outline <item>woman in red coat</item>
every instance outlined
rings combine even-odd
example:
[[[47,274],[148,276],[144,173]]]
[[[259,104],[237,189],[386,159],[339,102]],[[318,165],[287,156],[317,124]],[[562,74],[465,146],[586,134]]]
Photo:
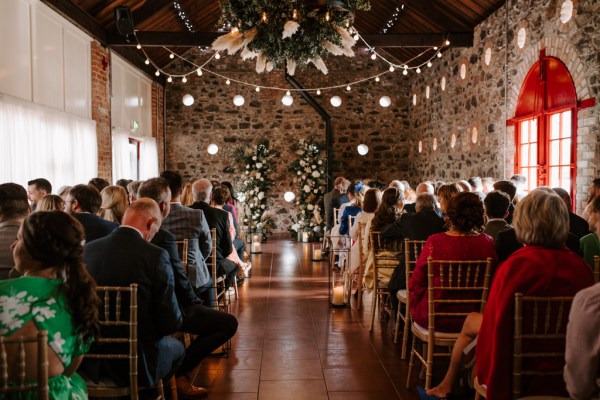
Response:
[[[513,224],[518,241],[526,246],[513,253],[499,268],[493,282],[485,310],[476,348],[476,372],[479,383],[487,386],[487,400],[508,399],[512,397],[512,341],[514,314],[514,294],[519,292],[527,296],[573,296],[580,290],[594,284],[591,270],[580,256],[567,249],[565,245],[569,230],[569,214],[564,202],[554,193],[550,193],[542,189],[536,189],[518,203],[514,215]],[[551,376],[532,377],[522,395],[544,395],[567,396],[564,380]]]

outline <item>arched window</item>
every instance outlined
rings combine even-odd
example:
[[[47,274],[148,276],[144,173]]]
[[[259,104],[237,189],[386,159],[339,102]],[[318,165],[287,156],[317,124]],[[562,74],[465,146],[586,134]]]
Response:
[[[559,59],[545,56],[542,50],[539,61],[530,69],[522,86],[513,120],[516,126],[515,145],[516,149],[515,164],[515,171],[527,177],[527,191],[539,186],[561,187],[568,191],[574,200],[574,189],[576,169],[576,141],[577,99],[574,84],[568,69]]]

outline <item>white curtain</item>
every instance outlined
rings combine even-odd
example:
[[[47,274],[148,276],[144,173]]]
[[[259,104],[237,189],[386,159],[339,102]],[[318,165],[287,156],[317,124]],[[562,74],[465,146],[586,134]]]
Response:
[[[112,171],[113,183],[120,179],[135,179],[131,166],[129,138],[130,132],[122,129],[116,129],[112,131]]]
[[[142,137],[140,144],[140,151],[139,172],[141,180],[145,180],[150,178],[159,177],[158,166],[158,153],[156,139],[152,137]]]
[[[95,121],[22,100],[0,93],[0,182],[14,182],[26,186],[28,180],[39,178],[46,178],[52,183],[54,193],[62,186],[88,182],[92,178],[97,176],[97,141]]]

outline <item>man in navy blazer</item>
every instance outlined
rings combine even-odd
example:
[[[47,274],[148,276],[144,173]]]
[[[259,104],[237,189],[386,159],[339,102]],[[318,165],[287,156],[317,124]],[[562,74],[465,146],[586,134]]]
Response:
[[[169,376],[176,370],[183,359],[185,352],[183,344],[169,335],[179,330],[182,323],[182,316],[174,291],[174,278],[167,251],[149,243],[160,227],[162,217],[157,203],[151,199],[143,198],[132,203],[123,217],[122,225],[109,235],[86,244],[84,250],[84,260],[98,285],[115,286],[128,286],[132,283],[138,283],[138,377],[141,386],[153,385],[159,380]],[[128,381],[127,377],[129,372],[127,363],[113,364],[107,367],[109,371],[113,371],[112,378]]]
[[[238,265],[226,258],[233,250],[233,245],[229,229],[229,218],[228,213],[229,212],[209,206],[212,194],[212,183],[206,179],[199,179],[192,184],[192,191],[194,202],[190,207],[194,209],[198,209],[202,210],[210,228],[211,229],[216,229],[216,245],[217,243],[216,256],[218,269],[217,273],[226,275],[226,287],[229,287],[235,278],[238,270]]]
[[[100,194],[96,188],[90,185],[79,184],[71,188],[65,200],[65,211],[79,221],[82,225],[84,229],[86,242],[90,242],[99,238],[106,236],[119,226],[119,224],[111,221],[104,220],[96,214],[101,205],[102,199]]]

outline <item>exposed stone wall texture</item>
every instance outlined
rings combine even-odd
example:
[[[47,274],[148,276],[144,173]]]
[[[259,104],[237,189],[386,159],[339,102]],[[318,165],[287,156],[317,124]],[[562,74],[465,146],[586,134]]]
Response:
[[[110,87],[109,83],[110,67],[110,58],[109,51],[97,42],[93,41],[91,45],[91,64],[92,82],[91,93],[92,119],[96,121],[98,154],[98,176],[112,182],[112,142],[111,138],[110,103]]]
[[[272,177],[276,183],[272,191],[271,210],[276,212],[278,230],[285,231],[292,224],[289,212],[292,206],[283,200],[283,193],[294,189],[293,174],[287,171],[288,165],[297,156],[289,148],[300,139],[313,139],[325,143],[325,121],[298,93],[293,93],[294,103],[289,107],[282,105],[281,98],[286,92],[264,89],[257,93],[252,86],[239,85],[233,79],[252,83],[256,85],[294,89],[285,79],[282,69],[258,75],[254,70],[254,61],[243,62],[240,57],[223,55],[220,61],[214,60],[206,67],[232,79],[231,85],[227,85],[224,78],[213,75],[206,70],[200,78],[195,73],[188,77],[188,82],[184,84],[179,80],[166,86],[167,168],[179,171],[188,179],[204,178],[237,182],[240,177],[240,168],[234,163],[234,153],[237,148],[255,145],[263,137],[269,138],[272,148],[280,153]],[[407,150],[408,108],[407,96],[408,80],[400,74],[385,74],[388,66],[378,61],[372,61],[365,50],[358,50],[355,59],[340,57],[325,60],[330,73],[326,76],[314,69],[304,71],[297,70],[294,77],[304,88],[319,88],[336,85],[343,85],[337,89],[323,90],[321,96],[311,93],[332,118],[334,130],[334,157],[337,161],[334,175],[342,174],[351,178],[375,178],[383,181],[406,176],[409,163]],[[346,91],[346,83],[382,73],[380,82],[372,81],[352,86],[351,91]],[[200,66],[207,60],[208,56],[194,49],[185,56]],[[190,67],[176,61],[167,70],[173,73],[190,71]],[[384,95],[391,96],[392,105],[386,109],[379,105],[379,98]],[[365,156],[359,156],[356,149],[361,142],[368,144],[370,152]],[[182,104],[182,98],[187,92],[195,98],[193,106],[187,107]],[[244,96],[245,104],[241,107],[234,106],[232,99],[237,93]],[[220,150],[216,156],[208,155],[206,148],[211,143],[217,144]],[[342,105],[335,109],[328,100],[334,95],[341,96]]]
[[[593,0],[575,0],[574,18],[565,25],[559,19],[562,0],[509,0],[506,4],[475,29],[474,47],[466,49],[452,49],[420,75],[413,74],[408,101],[416,94],[418,103],[410,108],[410,136],[407,151],[412,159],[410,173],[413,183],[423,179],[452,180],[476,175],[500,178],[510,177],[514,172],[514,128],[505,123],[514,115],[520,89],[527,73],[539,58],[540,50],[545,49],[546,55],[559,58],[569,69],[576,89],[578,101],[595,98],[595,107],[578,110],[576,155],[577,159],[576,199],[577,210],[581,211],[591,179],[599,175],[600,148],[599,144],[600,84],[597,76],[600,69],[600,2]],[[517,32],[523,26],[527,33],[525,45],[521,50],[517,45]],[[489,45],[492,50],[490,66],[485,65],[484,52]],[[460,63],[466,60],[466,78],[460,79]],[[479,135],[476,143],[471,142],[472,127],[477,127]],[[443,92],[439,84],[443,76],[446,80],[446,87]],[[451,147],[452,134],[456,134],[456,146]],[[423,151],[418,153],[418,142],[422,141]],[[430,99],[424,95],[430,85]],[[433,150],[433,140],[437,139],[437,150]]]

